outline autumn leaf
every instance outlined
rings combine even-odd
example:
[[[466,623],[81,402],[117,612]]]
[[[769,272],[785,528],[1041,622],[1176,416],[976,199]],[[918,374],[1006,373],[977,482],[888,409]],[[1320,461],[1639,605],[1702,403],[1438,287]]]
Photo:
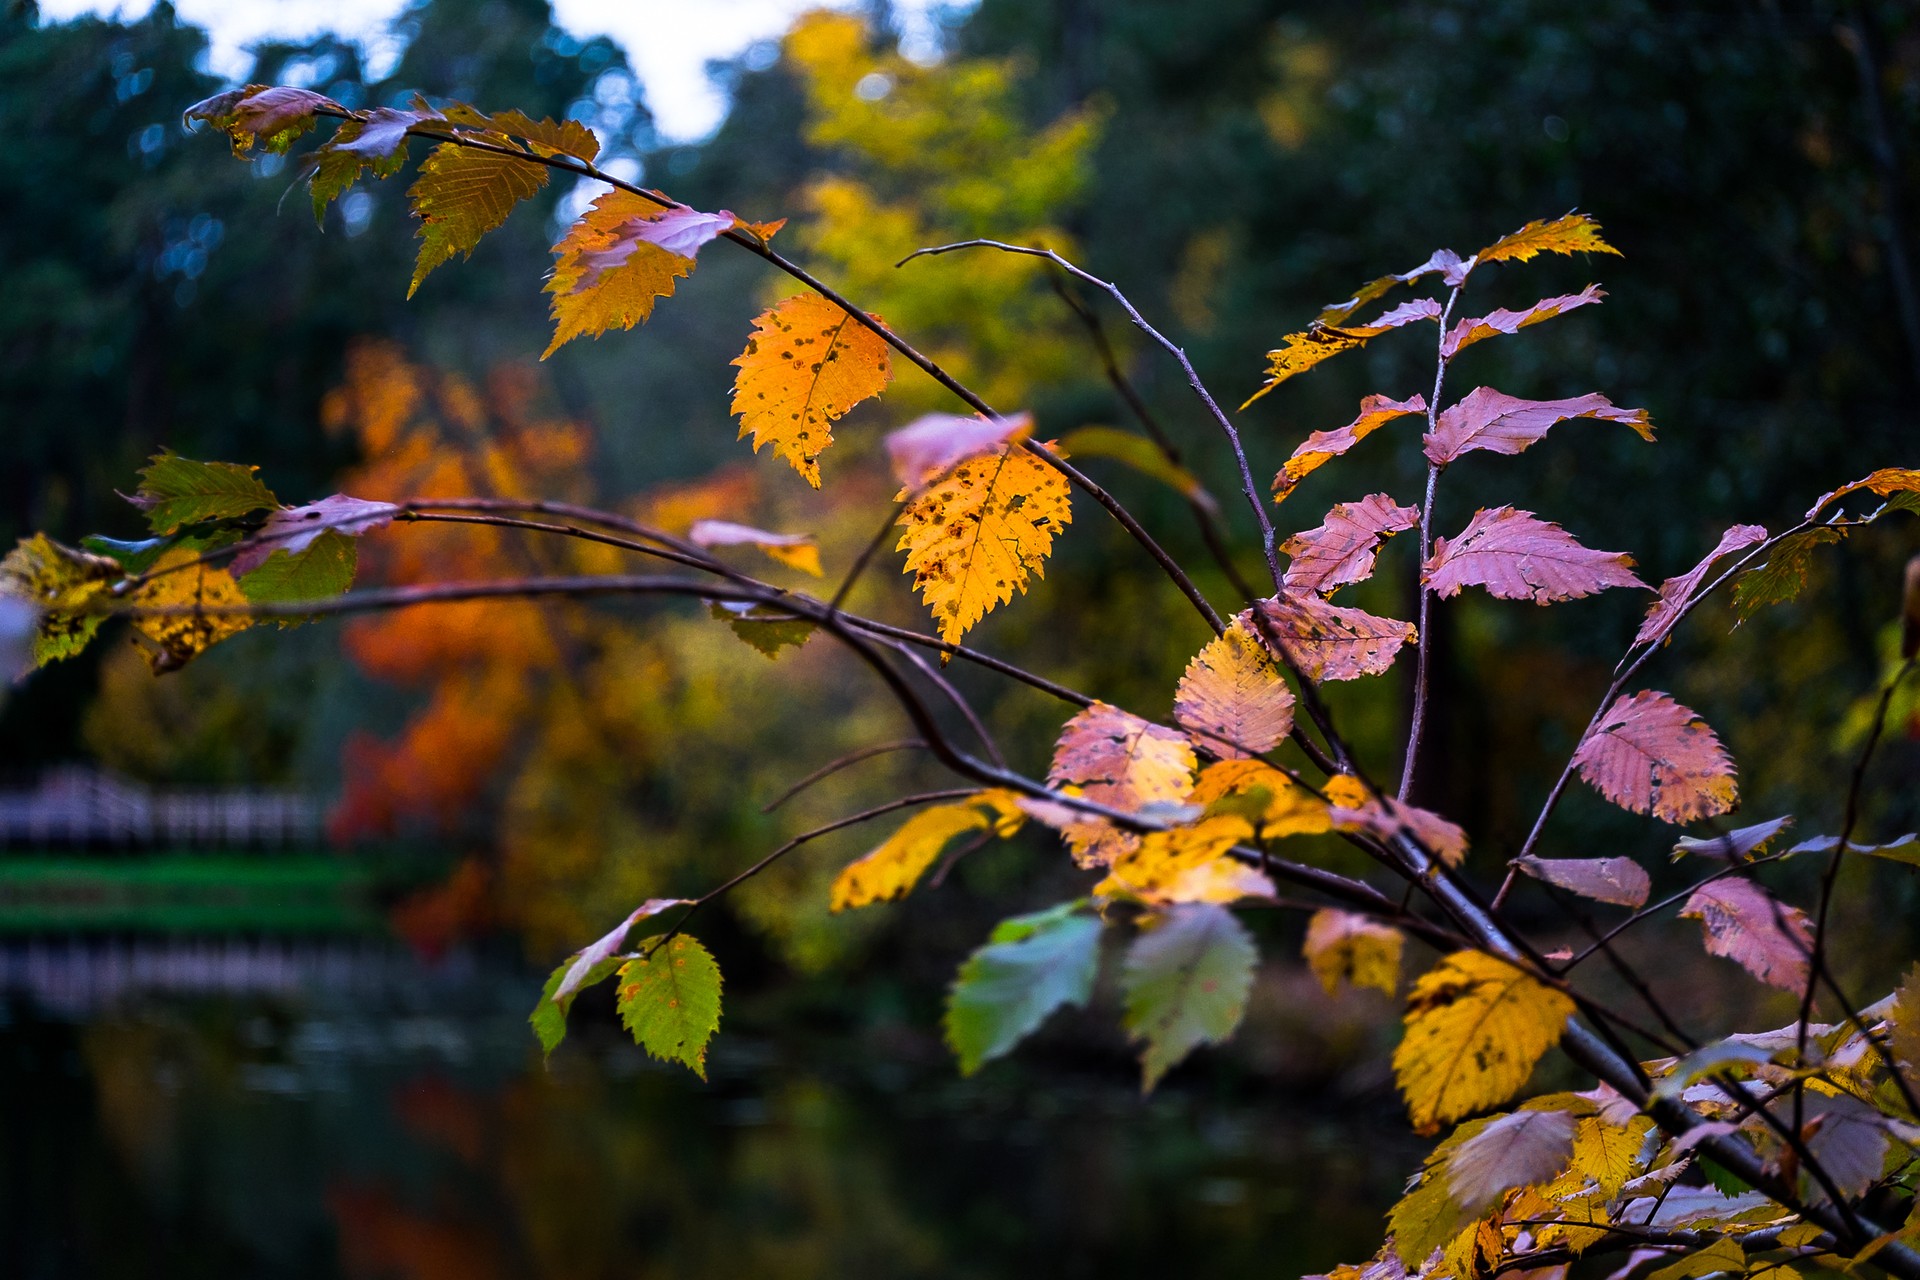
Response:
[[[1372,494],[1356,503],[1340,503],[1331,508],[1320,526],[1291,536],[1278,549],[1292,558],[1283,576],[1286,587],[1328,595],[1342,586],[1362,581],[1372,574],[1378,551],[1385,539],[1419,524],[1420,508],[1398,505],[1386,494]]]
[[[1441,354],[1443,359],[1451,359],[1462,349],[1489,337],[1514,334],[1522,329],[1586,305],[1600,302],[1607,294],[1596,285],[1588,285],[1581,293],[1544,299],[1523,310],[1496,309],[1483,317],[1460,320],[1442,341]]]
[[[1253,630],[1283,661],[1287,656],[1305,677],[1316,681],[1355,679],[1384,672],[1391,666],[1402,646],[1415,642],[1416,630],[1412,624],[1330,604],[1313,592],[1286,591],[1257,603]],[[1284,655],[1275,645],[1284,646]]]
[[[942,480],[909,501],[896,522],[905,529],[895,548],[907,552],[905,569],[940,628],[942,639],[954,644],[989,611],[1027,589],[1029,577],[1044,577],[1044,559],[1051,553],[1053,539],[1071,520],[1069,484],[1063,475],[1020,445],[1004,444],[995,451],[959,464]]]
[[[1611,857],[1584,859],[1544,859],[1529,855],[1515,859],[1513,865],[1530,877],[1593,900],[1637,908],[1645,904],[1651,890],[1651,880],[1645,869],[1629,858]]]
[[[1178,905],[1153,918],[1129,948],[1123,965],[1121,983],[1125,1002],[1124,1027],[1137,1040],[1143,1040],[1143,1091],[1150,1091],[1167,1072],[1201,1044],[1221,1042],[1233,1033],[1243,1016],[1258,957],[1254,942],[1231,912],[1216,904]]]
[[[1085,1005],[1091,994],[1098,967],[1101,921],[1081,910],[1082,903],[1075,901],[1038,913],[1007,919],[995,927],[987,943],[963,962],[947,1003],[945,1025],[946,1041],[956,1054],[962,1075],[972,1075],[986,1062],[1005,1054],[1061,1007]]]
[[[837,305],[814,293],[801,293],[785,300],[758,316],[744,352],[731,362],[738,368],[730,411],[741,417],[740,439],[752,434],[754,452],[769,444],[817,489],[820,484],[817,458],[832,443],[831,424],[860,402],[882,393],[891,378],[890,349],[881,337]]]
[[[338,494],[299,507],[275,509],[260,528],[240,548],[230,563],[233,573],[245,575],[260,567],[277,550],[297,555],[328,531],[350,539],[389,525],[401,509],[392,503],[369,501]]]
[[[1914,964],[1897,990],[1889,1016],[1890,1031],[1889,1042],[1896,1055],[1911,1068],[1920,1068],[1920,964]]]
[[[1639,1169],[1653,1124],[1649,1117],[1635,1116],[1625,1124],[1610,1123],[1604,1116],[1585,1116],[1579,1120],[1573,1140],[1571,1171],[1592,1180],[1606,1197],[1616,1196]]]
[[[366,113],[365,118],[343,121],[331,139],[316,150],[310,158],[309,190],[317,222],[324,224],[325,209],[348,190],[367,172],[382,180],[395,175],[406,165],[408,130],[420,125],[445,121],[439,113],[422,104],[412,110],[380,106]]]
[[[1631,570],[1632,556],[1587,549],[1555,523],[1543,521],[1531,513],[1504,506],[1479,510],[1456,539],[1437,538],[1421,576],[1423,584],[1443,598],[1457,595],[1464,586],[1479,585],[1499,599],[1529,600],[1540,605],[1586,596],[1613,587],[1645,587]]]
[[[1388,1223],[1394,1260],[1402,1265],[1398,1280],[1402,1280],[1424,1270],[1429,1259],[1476,1225],[1453,1199],[1444,1166],[1453,1152],[1492,1123],[1492,1117],[1464,1122],[1443,1140],[1427,1158],[1424,1168],[1389,1212]]]
[[[527,145],[530,150],[543,155],[566,155],[585,162],[592,162],[599,154],[600,144],[593,130],[578,120],[568,119],[557,122],[547,117],[536,121],[516,108],[485,117],[482,127],[514,137]],[[423,102],[416,100],[416,106],[425,106]]]
[[[1235,813],[1256,824],[1261,839],[1274,839],[1303,834],[1323,834],[1333,829],[1329,804],[1271,765],[1259,760],[1243,758],[1219,760],[1202,769],[1188,798],[1191,803],[1203,806],[1211,813]]]
[[[1158,445],[1144,436],[1117,428],[1097,425],[1077,428],[1060,439],[1060,446],[1071,456],[1078,458],[1109,458],[1147,477],[1165,484],[1211,515],[1219,512],[1219,503],[1192,472],[1170,461]]]
[[[1743,861],[1761,852],[1795,820],[1790,815],[1751,825],[1709,837],[1680,837],[1671,850],[1675,861],[1689,854],[1715,857],[1725,861]],[[1795,846],[1795,853],[1809,846]]]
[[[1264,875],[1228,856],[1231,848],[1253,837],[1253,828],[1245,818],[1230,815],[1207,818],[1193,825],[1145,833],[1130,847],[1113,858],[1108,876],[1093,888],[1094,896],[1103,900],[1126,897],[1150,903],[1207,902],[1230,903],[1249,896],[1271,896],[1274,888]]]
[[[1382,296],[1398,284],[1411,283],[1431,274],[1441,274],[1449,288],[1464,280],[1464,264],[1455,251],[1442,249],[1436,251],[1421,265],[1408,272],[1380,277],[1363,286],[1349,299],[1325,307],[1316,318],[1319,323],[1327,325],[1340,325],[1358,308]]]
[[[1449,1154],[1443,1169],[1452,1198],[1464,1213],[1474,1217],[1490,1207],[1509,1189],[1547,1183],[1564,1171],[1573,1159],[1576,1117],[1561,1111],[1523,1110],[1497,1118]]]
[[[613,929],[573,956],[565,968],[560,981],[544,998],[555,1003],[563,1003],[589,982],[589,973],[616,954],[632,930],[646,920],[677,906],[690,905],[689,900],[672,898],[656,898],[647,900],[621,920]]]
[[[818,545],[812,534],[779,534],[722,520],[702,519],[694,522],[687,532],[687,540],[703,548],[719,546],[751,545],[777,562],[817,577],[823,576]]]
[[[1397,401],[1383,395],[1372,395],[1363,399],[1357,419],[1345,426],[1332,431],[1316,431],[1295,449],[1274,480],[1273,495],[1276,502],[1284,500],[1299,481],[1326,462],[1347,452],[1366,437],[1387,423],[1401,417],[1426,413],[1427,406],[1423,396],[1417,394],[1407,400]]]
[[[1583,778],[1611,802],[1636,813],[1650,813],[1670,823],[1680,824],[1730,811],[1737,799],[1734,764],[1710,728],[1691,711],[1662,692],[1644,691],[1617,699],[1581,741],[1572,760]]]
[[[1335,830],[1364,832],[1386,842],[1395,839],[1403,832],[1411,836],[1449,867],[1460,865],[1468,850],[1468,838],[1462,828],[1437,814],[1401,801],[1389,795],[1375,796],[1363,792],[1357,796],[1346,795],[1338,784],[1352,781],[1349,775],[1339,775],[1329,781],[1327,796],[1334,803],[1328,814]]]
[[[1391,997],[1398,987],[1404,935],[1397,929],[1360,915],[1331,908],[1322,908],[1310,918],[1302,952],[1311,970],[1330,997],[1343,985],[1376,989]]]
[[[1726,531],[1709,555],[1687,573],[1665,580],[1659,588],[1659,599],[1649,607],[1645,618],[1633,641],[1634,645],[1664,643],[1716,562],[1728,555],[1756,546],[1765,541],[1769,533],[1762,525],[1736,525]]]
[[[1705,883],[1695,890],[1680,911],[1681,917],[1701,920],[1707,952],[1736,961],[1762,982],[1795,993],[1805,990],[1813,935],[1812,923],[1800,909],[1778,902],[1753,881],[1735,875]]]
[[[710,609],[711,616],[727,623],[736,636],[767,658],[775,660],[786,647],[801,648],[812,635],[816,625],[813,621],[790,613],[768,609],[750,602],[715,602]]]
[[[326,530],[299,552],[276,549],[255,568],[237,579],[241,590],[251,604],[290,604],[338,597],[351,587],[357,568],[357,544],[354,539],[332,530]],[[297,625],[304,619],[283,617],[272,619],[284,628]]]
[[[1134,812],[1153,804],[1175,804],[1187,798],[1197,762],[1191,744],[1183,734],[1151,723],[1097,700],[1068,721],[1057,742],[1048,777],[1051,786],[1075,786],[1086,799],[1116,810]],[[1067,829],[1068,842],[1084,865],[1101,865],[1137,843],[1139,837],[1117,829],[1102,819],[1088,818]]]
[[[547,183],[547,168],[536,162],[447,142],[435,147],[421,167],[418,178],[407,194],[413,211],[421,223],[416,233],[422,242],[407,296],[412,297],[429,273],[458,254],[470,255],[485,234],[501,225],[517,204],[537,193]]]
[[[259,510],[278,507],[278,500],[256,477],[257,467],[194,461],[169,452],[161,452],[140,473],[141,485],[128,500],[145,512],[152,531],[162,535],[173,533],[183,525],[243,516]]]
[[[595,985],[616,973],[625,962],[624,957],[610,957],[601,960],[580,978],[574,991],[564,996],[557,995],[562,982],[568,978],[573,966],[571,958],[554,969],[544,985],[541,997],[527,1020],[545,1054],[549,1056],[564,1040],[571,1006],[581,989]]]
[[[1782,537],[1770,550],[1766,561],[1741,573],[1735,581],[1733,605],[1737,620],[1744,622],[1762,607],[1794,600],[1806,584],[1813,549],[1819,545],[1843,541],[1846,529],[1821,526]]]
[[[102,599],[108,587],[126,574],[121,565],[113,559],[66,547],[40,533],[22,540],[0,563],[0,599],[24,602],[33,625],[29,651],[32,665],[36,667],[78,655],[97,632],[104,615],[89,611],[92,602]],[[9,624],[16,629],[22,624],[17,611]]]
[[[831,888],[830,910],[837,912],[906,896],[932,866],[956,835],[992,830],[992,818],[971,800],[927,808],[907,820],[894,834],[869,853],[842,869]]]
[[[1506,1101],[1525,1083],[1539,1059],[1558,1042],[1575,1007],[1570,999],[1504,961],[1477,951],[1450,954],[1416,982],[1407,1005],[1406,1034],[1392,1058],[1396,1077],[1416,1130],[1430,1134],[1441,1124]]]
[[[1920,469],[1904,468],[1884,468],[1856,481],[1851,482],[1823,495],[1806,513],[1806,519],[1812,521],[1832,502],[1856,492],[1866,490],[1884,498],[1900,494],[1920,494]]]
[[[1383,314],[1370,324],[1357,326],[1334,326],[1316,322],[1306,330],[1284,336],[1281,347],[1268,352],[1269,365],[1267,381],[1239,407],[1242,411],[1287,380],[1336,355],[1362,347],[1373,338],[1394,329],[1423,320],[1439,321],[1442,313],[1441,304],[1431,299],[1416,299],[1402,304]]]
[[[660,217],[669,210],[663,204],[618,188],[600,195],[553,249],[557,261],[545,284],[556,332],[541,357],[547,359],[565,343],[582,336],[597,336],[613,328],[630,329],[648,319],[658,297],[672,296],[676,280],[692,272],[695,261],[633,237],[631,224]],[[623,244],[629,246],[618,267],[595,269],[596,256]]]
[[[1807,1110],[1807,1152],[1833,1182],[1843,1196],[1860,1196],[1882,1178],[1890,1137],[1886,1118],[1875,1108],[1850,1095],[1843,1094],[1810,1101]]]
[[[306,89],[283,86],[248,85],[244,89],[218,94],[186,108],[184,119],[205,121],[229,135],[235,156],[243,156],[257,144],[268,153],[284,153],[296,139],[314,127],[316,111],[326,108],[344,110],[329,97]]]
[[[1026,440],[1032,433],[1032,417],[1026,413],[994,418],[935,413],[924,415],[909,425],[887,434],[886,447],[893,472],[904,493],[917,493],[962,462],[997,450],[1004,443]]]
[[[229,571],[202,563],[202,553],[181,546],[160,557],[144,584],[130,594],[126,602],[136,610],[163,610],[168,612],[134,614],[132,628],[154,646],[146,655],[156,674],[177,670],[212,645],[249,628],[252,619],[230,610],[246,608],[248,601]]]
[[[1434,464],[1442,467],[1471,451],[1489,451],[1505,455],[1516,455],[1543,438],[1554,425],[1565,421],[1588,418],[1624,424],[1648,442],[1655,436],[1646,410],[1618,408],[1598,393],[1551,401],[1533,401],[1512,397],[1488,387],[1480,387],[1439,413],[1433,430],[1422,437],[1425,455]]]
[[[1581,252],[1597,252],[1619,255],[1619,251],[1601,240],[1599,224],[1587,215],[1575,212],[1556,219],[1532,221],[1479,252],[1474,259],[1476,265],[1508,260],[1525,262],[1542,252],[1569,254]]]
[[[714,958],[699,942],[685,935],[678,935],[654,953],[627,961],[618,971],[617,1008],[624,1025],[643,1049],[660,1061],[679,1061],[705,1080],[705,1050],[720,1021],[722,977]]]
[[[1262,645],[1251,635],[1246,618],[1237,619],[1190,661],[1175,691],[1174,720],[1216,756],[1223,758],[1267,753],[1287,737],[1293,725],[1294,695]]]

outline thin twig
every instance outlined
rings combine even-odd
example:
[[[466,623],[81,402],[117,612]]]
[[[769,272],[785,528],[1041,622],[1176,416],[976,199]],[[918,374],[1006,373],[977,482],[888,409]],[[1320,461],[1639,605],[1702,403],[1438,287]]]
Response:
[[[847,753],[809,773],[762,807],[762,814],[770,814],[809,787],[849,766],[879,755],[901,751],[926,749],[926,742],[916,738],[870,745]]]

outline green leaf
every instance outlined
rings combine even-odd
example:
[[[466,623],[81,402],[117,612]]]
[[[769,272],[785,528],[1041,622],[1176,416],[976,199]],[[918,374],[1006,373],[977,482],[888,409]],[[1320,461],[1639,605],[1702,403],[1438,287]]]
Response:
[[[705,1079],[705,1055],[707,1043],[719,1025],[722,983],[720,970],[711,954],[693,938],[681,934],[650,955],[630,960],[619,969],[618,1008],[624,1024],[641,1047],[660,1060],[681,1062]]]
[[[259,510],[278,507],[277,498],[254,476],[258,468],[227,463],[202,463],[163,450],[140,474],[143,482],[130,500],[145,512],[152,531],[165,536],[186,524],[243,516]]]
[[[548,1056],[565,1038],[569,1009],[580,990],[604,980],[620,969],[625,961],[625,957],[611,956],[594,965],[573,991],[556,1000],[555,995],[572,966],[574,957],[569,957],[554,970],[545,984],[540,998],[529,1018],[529,1024]]]
[[[448,143],[437,146],[420,168],[420,176],[408,193],[415,215],[422,220],[417,232],[422,242],[408,294],[410,298],[430,272],[459,253],[470,254],[484,234],[500,226],[519,202],[536,194],[547,183],[547,169],[536,162]]]
[[[997,925],[988,942],[963,963],[949,997],[945,1021],[946,1039],[959,1059],[962,1073],[970,1076],[987,1061],[1005,1054],[1063,1005],[1084,1005],[1091,993],[1097,969],[1101,922],[1080,912],[1081,899],[1042,912],[1011,918]]]
[[[1144,1090],[1151,1090],[1162,1076],[1201,1043],[1219,1043],[1232,1033],[1243,1016],[1258,953],[1247,931],[1227,909],[1214,904],[1181,904],[1160,916],[1157,923],[1132,943],[1122,972],[1126,1030],[1147,1043],[1142,1057]]]
[[[357,540],[330,529],[321,533],[309,546],[297,552],[276,549],[262,564],[238,580],[242,592],[255,604],[297,603],[335,598],[350,589],[357,565]],[[278,620],[283,627],[297,625],[304,619],[286,618]]]
[[[1842,541],[1844,530],[1822,526],[1810,529],[1783,539],[1772,548],[1765,563],[1742,573],[1734,583],[1734,611],[1743,622],[1763,606],[1793,601],[1805,586],[1812,550],[1818,545]]]
[[[809,620],[788,616],[764,617],[756,615],[757,606],[733,606],[717,603],[710,607],[713,618],[727,622],[735,635],[768,658],[776,660],[783,648],[803,646],[813,633],[816,624]]]

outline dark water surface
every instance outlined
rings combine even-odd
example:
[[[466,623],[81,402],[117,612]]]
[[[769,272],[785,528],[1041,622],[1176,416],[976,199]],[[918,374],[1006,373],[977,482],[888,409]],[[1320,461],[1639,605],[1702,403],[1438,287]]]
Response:
[[[97,942],[0,947],[5,1018],[0,1043],[0,1275],[31,1280],[84,1277],[434,1278],[765,1277],[1281,1277],[1365,1256],[1379,1240],[1380,1212],[1415,1159],[1392,1107],[1330,1103],[1278,1102],[1274,1085],[1204,1073],[1146,1100],[1110,1065],[1016,1063],[961,1082],[948,1064],[864,1034],[756,1034],[749,1014],[714,1042],[709,1082],[650,1064],[610,1023],[590,1018],[545,1067],[524,1023],[537,979],[513,966],[466,957],[427,966],[394,951],[355,944],[114,946]]]

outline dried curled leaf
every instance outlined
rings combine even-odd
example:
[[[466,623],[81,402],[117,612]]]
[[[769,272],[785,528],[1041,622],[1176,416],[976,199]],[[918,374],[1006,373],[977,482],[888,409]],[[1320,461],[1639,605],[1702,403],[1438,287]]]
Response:
[[[617,954],[632,929],[647,919],[660,914],[675,906],[690,905],[687,899],[658,898],[647,900],[621,920],[612,930],[573,956],[560,981],[544,998],[554,1003],[564,1005],[570,997],[587,984],[590,972]]]
[[[680,934],[650,956],[634,958],[618,970],[617,1008],[622,1021],[639,1045],[658,1060],[681,1062],[705,1080],[705,1056],[708,1043],[720,1021],[722,977],[714,958],[697,940]]]
[[[1422,574],[1423,584],[1444,598],[1458,594],[1465,585],[1480,585],[1497,598],[1531,601],[1540,605],[1586,596],[1613,587],[1645,587],[1631,570],[1632,556],[1587,549],[1558,525],[1506,506],[1478,511],[1457,539],[1437,538]]]
[[[1258,957],[1252,938],[1231,912],[1215,904],[1188,904],[1174,907],[1148,922],[1148,928],[1130,946],[1121,973],[1126,1012],[1122,1024],[1135,1039],[1146,1041],[1142,1055],[1143,1091],[1150,1091],[1165,1073],[1201,1044],[1221,1042],[1231,1035],[1243,1016]]]
[[[1483,317],[1460,320],[1443,340],[1441,352],[1443,358],[1450,359],[1467,346],[1490,337],[1517,333],[1521,329],[1542,322],[1583,306],[1600,302],[1607,294],[1597,286],[1589,284],[1581,293],[1544,299],[1523,310],[1496,309]]]
[[[1416,628],[1410,623],[1371,615],[1361,610],[1332,605],[1314,593],[1287,591],[1257,603],[1252,629],[1269,648],[1311,680],[1349,680],[1382,673],[1391,666],[1401,648],[1416,640]]]
[[[418,178],[408,193],[413,212],[421,220],[417,233],[422,242],[407,295],[412,296],[430,272],[459,254],[469,255],[486,233],[502,225],[516,204],[536,194],[547,183],[547,168],[539,163],[448,142],[435,147],[421,167]]]
[[[1557,219],[1531,221],[1520,229],[1503,237],[1474,256],[1477,265],[1507,260],[1526,261],[1543,252],[1570,254],[1580,252],[1598,252],[1619,255],[1619,251],[1601,240],[1599,224],[1588,215],[1572,212]]]
[[[541,358],[548,358],[565,343],[581,336],[597,336],[613,328],[630,329],[648,319],[658,297],[672,296],[676,280],[691,273],[695,261],[633,237],[632,223],[660,218],[669,210],[662,203],[616,188],[599,197],[552,250],[557,260],[545,286],[556,331]],[[618,266],[596,269],[597,256],[624,244],[629,246]]]
[[[1411,283],[1431,274],[1442,274],[1444,282],[1451,288],[1464,280],[1464,264],[1457,254],[1448,248],[1436,251],[1421,265],[1408,272],[1380,277],[1363,286],[1349,299],[1325,307],[1316,318],[1319,323],[1327,325],[1340,325],[1359,307],[1382,296],[1398,284]]]
[[[972,832],[990,831],[995,824],[991,813],[973,800],[930,807],[914,815],[877,848],[844,868],[836,878],[831,889],[830,909],[835,912],[904,897],[929,870],[955,837]]]
[[[1648,442],[1655,436],[1646,410],[1619,408],[1597,393],[1551,401],[1533,401],[1512,397],[1488,387],[1480,387],[1439,413],[1433,430],[1423,437],[1424,454],[1436,465],[1445,466],[1466,453],[1481,450],[1515,456],[1544,437],[1553,426],[1564,421],[1586,418],[1622,423]]]
[[[216,95],[186,108],[185,120],[203,120],[229,135],[235,155],[243,156],[257,144],[269,153],[284,153],[294,141],[314,126],[316,112],[325,108],[341,111],[339,104],[321,94],[298,87],[253,85]]]
[[[1379,549],[1386,538],[1419,524],[1419,507],[1397,505],[1387,494],[1372,494],[1356,503],[1339,503],[1329,510],[1321,526],[1293,535],[1278,548],[1292,558],[1283,576],[1286,587],[1328,595],[1342,586],[1365,580],[1373,571]]]
[[[932,612],[944,640],[955,643],[990,610],[1026,591],[1029,577],[1044,577],[1044,560],[1051,551],[1053,538],[1071,521],[1069,484],[1062,474],[1021,445],[1003,444],[993,452],[961,463],[930,488],[910,500],[897,521],[905,530],[895,548],[907,552],[905,571],[914,575],[914,586]]]
[[[1513,865],[1530,877],[1597,901],[1637,908],[1645,904],[1651,889],[1651,880],[1646,870],[1629,858],[1609,857],[1586,859],[1543,859],[1529,855],[1516,859]]]
[[[748,545],[755,547],[777,562],[817,577],[823,574],[817,542],[811,534],[779,534],[727,521],[705,519],[694,522],[687,532],[687,540],[704,548],[719,546]]]
[[[1396,401],[1383,395],[1372,395],[1363,399],[1359,414],[1354,421],[1333,431],[1316,431],[1295,449],[1273,481],[1273,495],[1276,502],[1282,501],[1303,478],[1331,459],[1344,454],[1377,429],[1398,418],[1427,412],[1424,396],[1417,394],[1403,401]]]
[[[1324,907],[1310,918],[1302,952],[1311,970],[1331,997],[1343,985],[1376,989],[1391,997],[1398,988],[1404,935],[1397,929],[1360,915]]]
[[[1730,811],[1737,798],[1734,763],[1710,728],[1699,717],[1664,693],[1644,691],[1617,699],[1582,740],[1572,760],[1583,778],[1611,802],[1634,812],[1653,815],[1676,825]]]
[[[1682,906],[1680,916],[1701,920],[1708,953],[1735,960],[1762,982],[1795,993],[1805,990],[1813,938],[1812,923],[1802,910],[1776,901],[1759,885],[1740,876],[1726,876],[1699,886]]]
[[[1441,1124],[1506,1101],[1525,1083],[1539,1059],[1559,1041],[1575,1008],[1571,999],[1504,961],[1477,951],[1450,954],[1417,981],[1409,998],[1405,1036],[1392,1059],[1397,1080],[1416,1130],[1430,1134]]]
[[[1650,607],[1633,643],[1637,645],[1663,643],[1693,600],[1696,592],[1716,562],[1728,555],[1756,546],[1765,541],[1768,535],[1766,528],[1760,525],[1736,525],[1726,531],[1709,555],[1687,573],[1667,579],[1659,588],[1659,599]]]
[[[296,555],[308,549],[321,535],[330,532],[349,539],[388,526],[401,510],[395,504],[357,499],[344,494],[337,494],[299,507],[275,509],[260,529],[243,544],[230,563],[233,574],[247,575],[262,566],[275,551]]]
[[[1920,494],[1920,469],[1906,468],[1884,468],[1823,495],[1806,513],[1807,520],[1815,519],[1828,505],[1841,498],[1864,489],[1884,498],[1900,494]]]
[[[1306,330],[1284,336],[1282,347],[1267,352],[1269,367],[1266,382],[1239,407],[1242,411],[1285,381],[1336,355],[1362,347],[1374,337],[1405,325],[1423,320],[1439,321],[1442,313],[1441,304],[1431,299],[1417,299],[1402,304],[1383,314],[1370,324],[1357,326],[1333,326],[1317,321]]]
[[[1708,856],[1729,862],[1744,861],[1761,852],[1795,821],[1790,814],[1768,821],[1750,825],[1709,837],[1681,837],[1674,844],[1672,854],[1675,861],[1687,855]],[[1810,841],[1796,848],[1792,852],[1799,852],[1818,842]]]
[[[1120,811],[1136,812],[1152,804],[1178,804],[1191,792],[1196,759],[1188,739],[1178,732],[1158,726],[1105,703],[1095,702],[1068,721],[1057,743],[1048,777],[1050,785],[1078,787],[1086,799]],[[1138,837],[1121,831],[1102,820],[1090,819],[1067,829],[1068,842],[1084,865],[1101,865],[1138,843]]]
[[[744,352],[732,362],[738,369],[730,411],[741,418],[740,438],[752,435],[754,452],[769,444],[817,489],[820,483],[817,458],[832,443],[831,424],[860,402],[882,393],[891,378],[890,351],[885,340],[836,304],[814,293],[802,293],[784,300],[758,316]]]
[[[1220,758],[1262,754],[1276,747],[1293,729],[1294,695],[1264,649],[1251,633],[1246,618],[1239,618],[1221,635],[1208,643],[1189,663],[1176,690],[1174,709],[1175,720],[1204,747]]]

